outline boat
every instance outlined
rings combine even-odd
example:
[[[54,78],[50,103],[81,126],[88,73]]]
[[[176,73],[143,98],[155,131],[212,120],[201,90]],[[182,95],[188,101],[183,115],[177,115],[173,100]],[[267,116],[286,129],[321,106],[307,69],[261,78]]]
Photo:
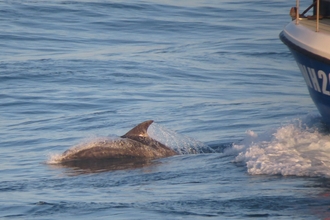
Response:
[[[296,0],[296,6],[291,8],[290,13],[292,20],[290,23],[285,26],[279,36],[281,40],[290,50],[307,85],[309,93],[313,101],[322,117],[323,121],[330,127],[330,0],[314,0],[309,7],[301,13],[299,8],[300,4],[299,0]],[[307,15],[307,13],[311,13],[311,15]]]

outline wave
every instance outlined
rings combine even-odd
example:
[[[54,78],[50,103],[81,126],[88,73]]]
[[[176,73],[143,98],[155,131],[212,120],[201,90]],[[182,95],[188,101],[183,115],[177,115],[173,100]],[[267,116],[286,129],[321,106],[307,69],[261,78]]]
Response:
[[[236,154],[234,162],[246,164],[248,173],[254,175],[262,174],[271,175],[281,175],[286,176],[290,175],[297,176],[322,177],[330,177],[330,133],[327,127],[323,124],[319,115],[313,115],[311,114],[304,117],[293,120],[289,123],[280,127],[268,130],[261,134],[258,134],[252,131],[246,131],[246,137],[238,144],[233,144],[232,148],[226,149],[224,154]]]

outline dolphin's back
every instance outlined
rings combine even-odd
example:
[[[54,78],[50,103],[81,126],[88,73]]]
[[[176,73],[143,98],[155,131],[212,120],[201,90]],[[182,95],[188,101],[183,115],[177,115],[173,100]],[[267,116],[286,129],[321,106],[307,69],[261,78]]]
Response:
[[[64,152],[62,156],[62,162],[80,160],[112,159],[133,158],[159,158],[171,156],[178,154],[173,150],[159,142],[153,139],[148,135],[147,131],[148,127],[154,122],[151,120],[142,123],[138,125],[132,129],[124,135],[117,139],[113,140],[104,140],[92,143],[87,146],[70,149]]]

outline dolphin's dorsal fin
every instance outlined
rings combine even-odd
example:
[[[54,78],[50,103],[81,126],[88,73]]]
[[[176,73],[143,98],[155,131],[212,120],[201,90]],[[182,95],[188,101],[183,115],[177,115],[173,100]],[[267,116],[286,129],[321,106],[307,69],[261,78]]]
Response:
[[[126,134],[120,137],[124,138],[135,137],[137,136],[142,137],[149,137],[148,133],[147,132],[148,128],[153,122],[153,120],[149,120],[144,122],[143,122],[139,124],[135,127],[126,133]]]

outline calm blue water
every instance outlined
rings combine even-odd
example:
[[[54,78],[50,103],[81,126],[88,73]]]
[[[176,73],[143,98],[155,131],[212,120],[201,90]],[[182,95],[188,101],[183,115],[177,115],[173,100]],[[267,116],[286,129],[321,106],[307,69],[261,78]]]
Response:
[[[0,213],[2,219],[252,219],[325,219],[330,216],[330,136],[308,94],[306,86],[290,53],[277,37],[280,31],[290,21],[289,10],[295,3],[284,0],[272,1],[193,0],[179,1],[90,1],[86,0],[64,1],[56,0],[32,1],[0,1]],[[185,145],[194,138],[214,148],[215,153],[199,154],[187,154],[141,163],[111,167],[107,164],[98,164],[88,167],[66,167],[50,163],[54,155],[59,154],[73,146],[111,135],[122,135],[138,123],[151,119],[155,120],[157,126],[177,133],[176,137],[163,133],[158,136]]]

